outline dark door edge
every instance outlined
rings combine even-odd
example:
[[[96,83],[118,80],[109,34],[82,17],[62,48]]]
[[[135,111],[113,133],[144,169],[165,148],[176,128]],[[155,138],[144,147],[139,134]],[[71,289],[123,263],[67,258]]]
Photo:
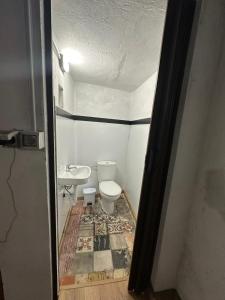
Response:
[[[161,54],[158,78],[150,131],[147,149],[143,181],[140,201],[131,268],[128,289],[137,293],[143,292],[149,286],[152,271],[161,217],[161,215],[170,161],[177,116],[185,73],[189,47],[196,4],[196,0],[169,0],[164,31]]]
[[[52,37],[51,14],[51,0],[43,0],[44,8],[44,38],[45,70],[46,93],[47,119],[47,125],[48,147],[48,169],[50,205],[50,223],[51,245],[52,277],[52,296],[53,300],[58,300],[58,274],[57,257],[58,253],[57,248],[57,227],[56,204],[56,180],[55,176],[56,172],[55,165],[55,159],[56,155],[55,150],[55,113],[53,93],[52,66]]]

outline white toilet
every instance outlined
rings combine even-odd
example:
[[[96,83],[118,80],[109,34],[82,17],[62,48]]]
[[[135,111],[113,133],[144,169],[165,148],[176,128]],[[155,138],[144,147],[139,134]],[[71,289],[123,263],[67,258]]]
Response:
[[[112,214],[114,210],[114,202],[120,197],[122,190],[120,186],[114,181],[116,173],[116,162],[110,161],[101,161],[97,162],[97,167],[99,186],[99,190],[102,200],[102,209],[108,214]]]

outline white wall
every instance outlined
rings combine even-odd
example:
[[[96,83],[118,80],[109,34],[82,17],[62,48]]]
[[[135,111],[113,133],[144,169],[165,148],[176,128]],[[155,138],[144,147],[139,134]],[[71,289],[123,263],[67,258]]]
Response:
[[[77,155],[78,157],[77,148],[77,141],[76,128],[76,124],[77,123],[70,119],[68,119],[57,115],[56,120],[56,133],[57,163],[57,167],[58,171],[62,171],[65,167],[67,165],[71,163],[73,164],[77,163]]]
[[[135,120],[145,118],[150,118],[152,114],[153,104],[154,100],[155,90],[158,73],[156,72],[151,76],[138,88],[133,92],[132,91],[129,112],[129,119],[131,120]]]
[[[130,202],[133,208],[137,215],[139,203],[141,190],[145,159],[147,145],[150,126],[149,124],[142,124],[140,125],[134,125],[130,126],[130,132],[127,150],[126,161],[126,191]],[[146,81],[137,89],[132,93],[131,98],[129,110],[130,120],[134,120],[151,117],[154,99],[157,77],[157,71]]]
[[[76,123],[72,120],[58,116],[56,116],[56,133],[57,165],[57,169],[58,173],[63,171],[66,165],[71,164],[77,164],[77,154],[78,156],[77,145]],[[64,191],[62,186],[58,186],[58,237],[60,241],[62,234],[68,213],[73,203],[69,197],[63,197],[63,193]]]
[[[60,85],[63,89],[63,104],[64,104],[62,108],[67,111],[71,113],[73,113],[75,104],[74,103],[74,82],[70,74],[71,73],[63,73],[61,70],[59,66],[58,58],[55,52],[53,51],[52,55],[53,63],[53,94],[55,98],[55,105],[60,107],[59,102],[59,87]]]
[[[143,175],[145,159],[147,145],[150,125],[136,125],[130,127],[130,132],[127,150],[126,161],[126,181],[125,190],[127,193],[128,198],[136,215],[137,215],[139,203],[142,184]]]
[[[202,145],[196,188],[192,194],[192,208],[189,216],[188,229],[186,233],[185,244],[177,278],[178,282],[178,289],[183,300],[210,300],[212,299],[223,300],[225,293],[224,277],[225,271],[225,240],[224,236],[225,228],[225,118],[224,120],[225,108],[225,42],[221,50],[222,58],[219,63],[218,76],[214,76],[214,93],[209,107],[207,120],[205,126],[204,141]],[[219,18],[219,23],[223,30],[225,25],[222,16],[225,12],[225,4],[217,1],[216,6],[212,12]],[[221,35],[220,28],[217,28],[217,33],[221,39],[225,39]]]
[[[56,116],[56,139],[57,161],[57,171],[60,172],[64,169],[66,165],[71,164],[77,164],[77,144],[76,123],[72,120],[58,116]],[[60,68],[57,56],[55,52],[53,52],[53,94],[55,98],[55,105],[59,107],[59,84],[63,89],[63,109],[73,114],[75,105],[74,100],[74,81],[69,73],[63,73]],[[58,186],[58,237],[60,241],[68,212],[73,203],[69,197],[63,197],[63,188],[60,186]],[[57,41],[54,36],[54,42],[58,47]]]
[[[202,155],[201,151],[204,134],[206,130],[208,109],[216,79],[217,69],[219,63],[221,44],[223,39],[224,23],[224,9],[223,1],[218,0],[216,1],[203,1],[203,3],[196,40],[194,48],[194,53],[188,85],[180,131],[178,137],[178,144],[174,144],[173,154],[176,159],[171,164],[169,173],[171,180],[168,184],[166,194],[166,201],[164,206],[155,260],[154,271],[152,277],[153,286],[156,291],[173,288],[177,287],[177,271],[184,245],[185,238],[187,233],[186,228],[190,215],[189,215],[191,203],[194,198],[193,193],[197,185],[197,175],[199,163]],[[191,280],[197,284],[201,285],[201,281],[196,272],[190,269],[188,263],[182,268],[188,281]],[[199,295],[195,297],[191,292],[189,295],[186,289],[181,288],[182,284],[180,284],[179,289],[184,295],[183,300],[208,299]],[[199,251],[195,258],[200,261],[204,257],[204,263],[209,266],[209,259],[215,259],[217,253],[215,252],[213,257],[205,259],[203,252],[208,250],[202,248],[202,252]],[[196,239],[191,241],[198,245],[200,241]],[[206,272],[201,276],[211,277]],[[215,296],[210,298],[212,299],[222,299]],[[187,280],[183,277],[183,283]],[[193,259],[190,254],[189,259]],[[210,224],[210,218],[207,222]]]
[[[116,160],[118,172],[116,179],[121,186],[127,190],[131,202],[136,212],[138,207],[143,173],[145,155],[149,129],[149,125],[141,125],[133,126],[92,122],[76,121],[63,121],[63,118],[57,118],[58,127],[58,134],[61,135],[64,133],[64,137],[57,138],[58,142],[58,164],[65,165],[66,162],[72,162],[71,160],[74,154],[74,162],[81,164],[92,166],[92,175],[87,185],[79,187],[78,192],[78,196],[82,196],[82,189],[86,186],[94,186],[98,187],[96,168],[96,161],[106,159]],[[80,115],[95,117],[129,120],[151,117],[157,73],[154,73],[151,77],[132,93],[127,92],[87,83],[75,82],[74,87],[74,113]],[[71,124],[75,123],[73,138],[77,137],[76,142],[74,139],[75,149],[71,143],[72,129]]]
[[[74,97],[76,103],[75,106],[75,113],[79,115],[83,115],[87,116],[117,119],[129,120],[129,113],[130,93],[121,90],[113,89],[102,86],[84,83],[76,82],[75,85],[75,93]]]
[[[93,186],[98,187],[96,163],[100,160],[115,160],[117,163],[117,174],[116,181],[124,188],[125,180],[125,163],[129,132],[129,126],[125,125],[102,123],[92,122],[76,121],[76,130],[78,154],[77,160],[78,164],[88,165],[92,167],[92,174],[88,184],[80,186],[78,190],[78,196],[82,196],[82,189],[85,187]],[[75,82],[74,103],[75,101],[75,114],[87,116],[128,120],[129,118],[129,109],[130,93],[122,91],[101,86],[78,82]]]
[[[16,159],[12,171],[10,182],[14,192],[18,215],[8,237],[8,242],[0,244],[0,269],[2,273],[6,300],[27,300],[32,299],[37,300],[41,299],[48,300],[52,299],[50,246],[47,184],[46,153],[42,151],[26,151],[16,150]],[[1,73],[0,78],[0,95],[1,99],[0,118],[0,130],[14,128],[32,130],[33,127],[31,77],[30,73],[28,36],[26,7],[27,1],[16,1],[2,0],[1,4],[0,17],[0,39],[1,43],[0,54]],[[9,175],[9,167],[12,161],[12,150],[0,148],[0,239],[4,238],[7,229],[14,212],[12,206],[12,198],[6,180]],[[31,7],[35,3],[36,22],[33,28],[36,32],[36,45],[41,51],[41,45],[39,44],[40,26],[39,6],[37,1],[30,1]],[[43,107],[43,90],[40,86],[41,97],[38,104],[41,113],[42,121],[44,116]],[[41,64],[40,57],[38,57],[39,66]],[[42,122],[42,130],[45,124]]]
[[[96,166],[96,162],[100,160],[112,160],[117,162],[117,174],[116,179],[119,184],[124,188],[126,173],[125,168],[127,148],[129,132],[129,126],[125,125],[115,124],[100,123],[90,122],[77,122],[77,127],[78,149],[78,163],[82,165]],[[92,177],[87,186],[97,186],[97,177],[96,168],[92,168]]]

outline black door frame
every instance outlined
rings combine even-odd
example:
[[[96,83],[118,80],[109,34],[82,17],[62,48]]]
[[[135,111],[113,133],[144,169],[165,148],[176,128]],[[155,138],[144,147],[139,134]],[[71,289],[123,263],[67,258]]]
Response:
[[[177,115],[186,67],[192,29],[196,8],[196,0],[169,0],[167,10],[161,53],[157,85],[147,149],[143,179],[138,215],[131,268],[128,289],[131,291],[138,293],[142,292],[151,285],[150,280],[152,272],[160,223],[169,166],[174,138],[175,127],[177,120]]]
[[[157,86],[147,149],[140,204],[139,209],[131,268],[128,289],[135,292],[142,292],[149,286],[159,229],[162,208],[173,141],[179,103],[187,58],[190,39],[194,15],[196,4],[196,0],[168,0],[168,5],[161,54]],[[56,221],[56,180],[55,176],[56,172],[55,135],[55,113],[52,84],[52,39],[51,16],[51,0],[44,0],[45,61],[46,65],[46,82],[48,137],[49,182],[50,202],[51,242],[52,276],[53,299],[58,300],[57,244]]]
[[[57,215],[56,211],[57,207],[56,200],[57,202],[56,191],[56,168],[55,133],[55,107],[53,93],[53,83],[52,60],[52,29],[51,6],[51,0],[43,0],[44,26],[44,44],[45,66],[46,97],[47,121],[47,128],[48,150],[48,175],[50,206],[50,227],[51,256],[52,298],[54,300],[58,300],[58,253],[57,246],[58,248],[57,229]]]

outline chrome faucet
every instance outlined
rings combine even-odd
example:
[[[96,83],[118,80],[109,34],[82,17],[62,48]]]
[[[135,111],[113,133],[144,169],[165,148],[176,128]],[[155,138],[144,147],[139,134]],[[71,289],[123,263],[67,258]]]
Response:
[[[72,169],[77,169],[78,167],[72,164],[68,164],[67,166],[66,164],[66,172],[68,172]]]

